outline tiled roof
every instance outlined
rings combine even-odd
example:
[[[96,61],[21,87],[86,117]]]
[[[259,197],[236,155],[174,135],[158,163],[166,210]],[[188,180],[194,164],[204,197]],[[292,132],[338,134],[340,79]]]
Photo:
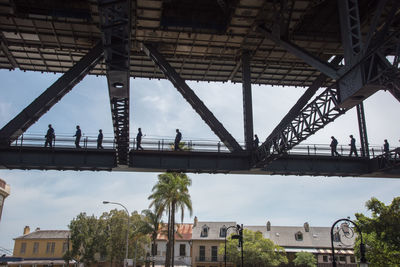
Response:
[[[67,239],[70,233],[70,231],[68,230],[38,230],[31,233],[24,235],[20,236],[14,239]]]
[[[192,232],[193,224],[189,224],[185,223],[183,224],[177,224],[178,227],[177,232],[175,235],[175,239],[176,241],[181,240],[191,240],[192,236]],[[165,224],[161,229],[157,237],[158,240],[166,240],[167,238],[167,225]]]
[[[245,228],[254,231],[258,231],[262,232],[264,237],[272,240],[276,244],[283,247],[298,247],[321,248],[331,248],[330,227],[309,227],[309,232],[306,232],[304,227],[294,226],[271,226],[270,231],[267,231],[267,226],[245,226]],[[295,234],[299,232],[303,235],[303,240],[296,240]],[[345,244],[353,244],[356,237],[356,234]],[[340,243],[335,241],[335,248],[341,248],[339,247],[346,248]]]
[[[194,240],[224,240],[224,237],[220,237],[220,230],[223,226],[227,227],[236,225],[236,222],[210,222],[198,221],[196,227],[193,227],[193,231],[192,238]],[[208,227],[208,236],[206,237],[201,237],[201,234],[203,227]],[[228,230],[227,236],[228,236],[235,231],[234,230],[233,228],[229,229]]]

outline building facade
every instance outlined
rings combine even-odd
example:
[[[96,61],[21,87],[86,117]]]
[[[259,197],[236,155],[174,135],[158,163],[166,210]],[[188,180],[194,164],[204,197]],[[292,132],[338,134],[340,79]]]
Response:
[[[8,197],[10,194],[10,187],[4,180],[0,179],[0,220],[1,222],[2,213],[4,205],[4,202],[7,196]]]
[[[221,246],[224,246],[225,238],[234,232],[234,226],[236,226],[236,222],[214,222],[198,221],[196,217],[193,225],[192,244],[192,267],[219,267],[224,266],[224,256],[218,254],[218,250],[219,250]],[[235,266],[227,260],[227,266],[231,267]]]
[[[69,248],[69,230],[41,230],[38,227],[35,231],[31,232],[29,226],[25,226],[22,236],[15,238],[13,257],[21,259],[19,261],[9,262],[8,265],[13,266],[45,267],[50,266],[67,266],[67,263],[63,260],[63,256]],[[70,262],[71,267],[75,262]]]

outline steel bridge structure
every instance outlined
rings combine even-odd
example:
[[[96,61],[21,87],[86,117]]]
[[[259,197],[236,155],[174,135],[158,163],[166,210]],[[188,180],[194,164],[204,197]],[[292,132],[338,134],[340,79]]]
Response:
[[[0,0],[0,69],[62,73],[62,76],[0,130],[0,168],[32,169],[158,171],[175,171],[221,173],[387,177],[400,178],[400,167],[397,150],[378,156],[370,155],[363,101],[379,90],[386,90],[400,102],[400,1],[394,0],[128,0]],[[190,151],[178,152],[153,150],[135,151],[131,149],[129,137],[130,77],[157,79],[168,79],[216,135],[227,151]],[[112,148],[103,150],[59,148],[47,149],[40,147],[14,145],[25,131],[67,94],[88,74],[103,75],[107,77],[114,135]],[[361,146],[361,158],[334,157],[323,155],[297,155],[290,152],[312,135],[352,108],[357,109]],[[306,91],[259,147],[253,148],[252,84],[306,87]],[[242,83],[245,144],[239,144],[185,81],[205,81]],[[322,93],[315,95],[321,87]]]

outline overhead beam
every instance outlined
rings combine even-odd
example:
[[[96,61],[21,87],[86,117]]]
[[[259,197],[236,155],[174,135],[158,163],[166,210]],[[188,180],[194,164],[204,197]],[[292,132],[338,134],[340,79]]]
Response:
[[[249,51],[243,51],[242,58],[242,83],[243,103],[243,107],[244,129],[244,136],[245,140],[246,150],[252,151],[254,146],[253,143],[253,119],[252,100],[251,77],[250,60],[250,56]]]
[[[114,136],[117,148],[117,160],[120,165],[128,165],[129,139],[129,110],[130,66],[131,24],[131,1],[127,0],[118,1],[114,0],[98,0],[99,13],[100,17],[100,24],[105,57],[106,71],[114,132]]]
[[[220,139],[230,151],[242,151],[241,147],[238,143],[233,137],[224,127],[202,101],[186,83],[175,70],[167,61],[157,50],[153,45],[149,44],[143,44],[142,47],[143,50],[160,69],[164,74],[171,82],[186,100],[200,116],[206,123],[210,128]]]
[[[266,37],[292,54],[303,60],[303,61],[329,77],[336,80],[340,77],[335,68],[334,68],[327,62],[321,60],[315,56],[311,54],[302,48],[294,44],[275,35],[263,25],[260,25],[255,28],[260,32],[263,33]]]
[[[84,56],[79,61],[48,88],[37,98],[22,111],[0,130],[0,144],[7,145],[18,138],[21,135],[64,96],[78,83],[94,68],[103,56],[103,49],[101,43],[99,43]]]

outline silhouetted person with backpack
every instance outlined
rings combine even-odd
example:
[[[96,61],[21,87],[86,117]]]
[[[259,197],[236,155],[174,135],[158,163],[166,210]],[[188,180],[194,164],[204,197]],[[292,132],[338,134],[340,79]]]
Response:
[[[180,131],[178,130],[180,129],[176,129],[176,135],[174,145],[174,150],[177,151],[182,149],[179,146],[180,142],[182,138],[182,135]]]
[[[74,137],[76,137],[75,140],[75,144],[76,148],[81,148],[81,146],[79,145],[81,137],[82,133],[81,135],[81,130],[79,125],[77,125],[76,128],[77,129],[75,134]]]
[[[354,153],[357,158],[358,156],[358,155],[356,147],[356,139],[352,136],[354,135],[350,135],[351,140],[349,141],[351,141],[349,145],[350,147],[350,152],[349,156],[351,157],[353,153]]]
[[[340,156],[340,155],[337,151],[337,147],[338,143],[337,139],[333,136],[331,136],[331,138],[332,140],[330,145],[331,149],[331,155],[334,156]]]
[[[97,149],[103,149],[102,143],[103,139],[103,136],[102,129],[99,129],[99,132],[97,140]]]
[[[45,136],[46,140],[45,142],[45,146],[46,148],[48,144],[50,148],[52,148],[53,142],[53,141],[55,138],[55,134],[54,129],[53,129],[51,124],[48,125],[49,130],[48,128],[46,135]]]

